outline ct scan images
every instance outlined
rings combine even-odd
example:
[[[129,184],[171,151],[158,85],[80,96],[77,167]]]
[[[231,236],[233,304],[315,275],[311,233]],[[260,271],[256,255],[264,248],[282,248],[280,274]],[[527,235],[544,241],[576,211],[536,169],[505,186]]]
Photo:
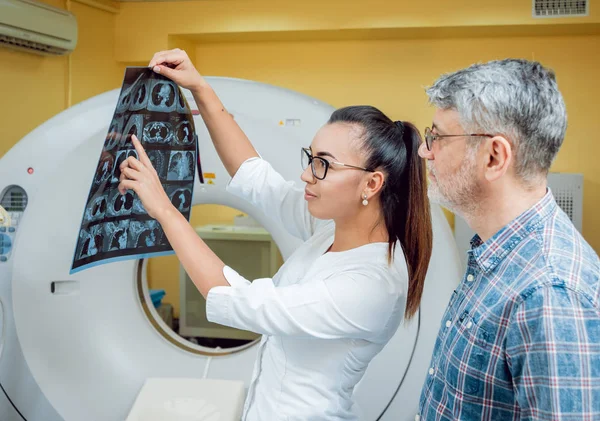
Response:
[[[116,109],[116,113],[123,113],[130,109],[132,102],[134,98],[134,95],[139,88],[140,84],[143,84],[146,79],[144,74],[137,75],[132,79],[128,79],[126,70],[125,79],[120,93],[119,98]]]
[[[134,135],[141,141],[142,137],[144,123],[143,118],[143,114],[135,114],[130,116],[127,122],[123,131],[123,136],[121,136],[121,140],[120,145],[123,148],[134,148],[131,140],[131,136]]]
[[[134,214],[139,215],[143,215],[147,214],[147,212],[142,203],[142,202],[136,194],[135,197],[133,201],[133,208],[132,210]]]
[[[106,215],[110,217],[118,217],[129,216],[131,213],[134,205],[135,195],[133,191],[128,191],[124,194],[122,194],[116,189],[112,189],[108,194]]]
[[[117,110],[121,112],[122,112],[126,111],[129,107],[131,102],[132,93],[131,92],[131,88],[133,87],[130,87],[121,93],[117,106]]]
[[[188,108],[188,105],[186,100],[185,97],[182,92],[180,92],[177,98],[177,111],[180,113],[186,113]]]
[[[198,142],[193,117],[186,99],[175,83],[145,67],[127,67],[112,119],[107,122],[108,128],[91,182],[91,186],[83,214],[70,273],[74,273],[97,265],[125,259],[140,259],[173,251],[160,224],[148,214],[141,200],[133,190],[128,190],[121,194],[118,189],[121,175],[120,165],[129,158],[140,159],[130,138],[135,135],[141,142],[168,196],[175,207],[189,220],[192,201],[195,176],[199,174],[199,182],[203,182],[198,154]]]
[[[94,177],[93,183],[96,189],[100,188],[105,183],[111,178],[114,166],[114,156],[108,153],[103,153],[98,164]]]
[[[168,161],[165,157],[164,151],[154,150],[147,150],[147,154],[157,174],[161,180],[166,179],[167,173],[167,167]]]
[[[180,145],[190,145],[194,140],[195,134],[192,127],[191,128],[190,122],[186,121],[182,121],[176,126],[175,131],[175,141]]]
[[[84,216],[84,223],[89,223],[100,220],[103,220],[105,216],[107,204],[107,199],[106,194],[102,194],[102,195],[94,197],[88,204],[85,211]]]
[[[123,117],[115,117],[111,122],[108,133],[105,140],[105,150],[110,151],[114,150],[120,143],[123,131]]]
[[[191,207],[192,193],[191,189],[186,187],[172,186],[167,187],[167,193],[170,199],[172,204],[181,212],[189,211],[190,207]]]
[[[148,93],[149,80],[141,80],[137,85],[133,92],[133,96],[130,103],[129,109],[132,111],[144,110],[147,106],[149,94]]]
[[[107,222],[104,226],[104,239],[105,241],[103,250],[108,252],[113,251],[122,251],[127,249],[128,245],[128,232],[130,221],[128,220],[122,220],[114,222]]]
[[[79,238],[79,243],[76,252],[76,257],[83,258],[95,256],[103,251],[104,235],[101,224],[100,224],[89,227],[88,229],[80,231]]]
[[[195,155],[193,151],[172,151],[171,154],[168,169],[167,180],[193,180],[195,168]]]
[[[168,112],[176,111],[177,101],[177,94],[179,90],[174,82],[167,80],[152,80],[150,84],[150,95],[147,109],[151,111]]]
[[[111,181],[113,183],[118,183],[120,180],[121,171],[120,166],[127,158],[132,157],[138,159],[137,151],[134,149],[127,150],[120,150],[117,154]]]
[[[146,123],[143,130],[143,135],[142,139],[144,143],[159,145],[167,144],[172,141],[173,135],[173,130],[172,126],[169,122],[159,121],[154,121]]]
[[[145,221],[131,221],[129,229],[129,248],[140,248],[138,247],[146,248],[159,246],[165,242],[164,234],[158,222],[154,220],[149,220]]]

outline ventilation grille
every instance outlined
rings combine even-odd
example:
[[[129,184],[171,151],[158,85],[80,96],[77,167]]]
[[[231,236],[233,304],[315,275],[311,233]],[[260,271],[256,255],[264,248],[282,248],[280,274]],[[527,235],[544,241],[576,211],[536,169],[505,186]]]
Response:
[[[553,194],[558,205],[563,211],[567,214],[572,222],[574,218],[574,200],[573,191],[569,189],[559,189],[557,190],[553,190]]]
[[[39,43],[8,36],[4,35],[0,35],[0,46],[2,45],[32,52],[36,52],[44,54],[53,55],[63,55],[69,52],[68,50]]]
[[[10,186],[0,201],[0,205],[9,212],[23,212],[26,207],[28,202],[28,198],[26,193],[21,187],[17,186]]]
[[[558,17],[581,16],[587,16],[589,13],[589,4],[588,0],[533,0],[533,17]]]
[[[556,173],[548,173],[548,184],[558,205],[567,215],[570,218],[577,230],[582,231],[583,199],[583,176],[580,174]]]

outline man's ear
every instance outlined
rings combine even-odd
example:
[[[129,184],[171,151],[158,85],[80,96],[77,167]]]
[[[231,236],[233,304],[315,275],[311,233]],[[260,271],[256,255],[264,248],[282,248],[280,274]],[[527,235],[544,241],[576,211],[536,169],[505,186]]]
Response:
[[[493,138],[487,139],[483,146],[482,145],[485,156],[485,169],[484,176],[490,183],[499,179],[508,171],[512,162],[514,153],[513,146],[504,136],[494,136]]]

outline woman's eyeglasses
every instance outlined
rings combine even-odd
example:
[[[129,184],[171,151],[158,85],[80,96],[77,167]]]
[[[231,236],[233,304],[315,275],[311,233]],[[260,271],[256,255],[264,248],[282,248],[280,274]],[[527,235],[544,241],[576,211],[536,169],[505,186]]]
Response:
[[[311,166],[312,174],[316,179],[323,180],[326,176],[329,168],[331,164],[333,164],[350,168],[357,169],[369,172],[374,172],[373,170],[365,168],[342,163],[335,161],[329,161],[321,157],[317,157],[313,156],[310,149],[306,148],[301,148],[301,159],[302,169],[305,171],[309,164]]]

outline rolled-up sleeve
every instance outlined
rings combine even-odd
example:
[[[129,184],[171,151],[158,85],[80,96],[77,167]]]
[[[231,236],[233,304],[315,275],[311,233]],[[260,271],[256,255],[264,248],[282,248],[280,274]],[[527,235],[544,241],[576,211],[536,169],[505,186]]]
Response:
[[[398,295],[386,279],[369,276],[361,273],[343,273],[327,279],[318,279],[306,283],[276,288],[270,278],[257,279],[251,283],[243,284],[233,270],[227,270],[226,276],[229,282],[229,277],[235,278],[230,287],[222,286],[212,288],[207,297],[207,317],[209,321],[232,327],[269,335],[314,337],[324,339],[352,338],[368,340],[378,336],[385,327],[397,301]]]
[[[226,190],[231,193],[249,202],[260,210],[270,218],[283,226],[285,230],[294,236],[306,241],[315,231],[316,221],[309,213],[303,190],[297,188],[293,182],[285,180],[279,173],[275,171],[269,163],[260,158],[254,157],[245,161],[240,167],[228,185]]]

